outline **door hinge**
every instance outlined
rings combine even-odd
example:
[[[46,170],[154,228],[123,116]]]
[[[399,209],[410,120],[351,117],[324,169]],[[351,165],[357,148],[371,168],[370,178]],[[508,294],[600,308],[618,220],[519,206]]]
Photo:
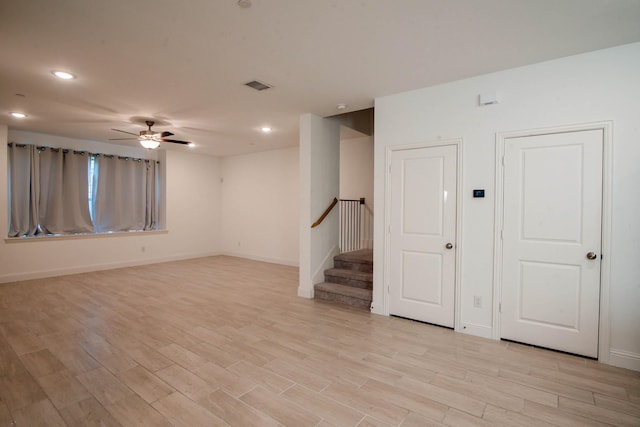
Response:
[[[502,313],[501,301],[499,304],[499,313]]]
[[[393,165],[389,164],[389,168],[388,169],[390,175],[392,171],[392,166]]]
[[[505,156],[503,155],[501,160],[502,164],[502,166],[505,166]]]
[[[503,229],[501,229],[500,232],[500,239],[503,240]]]

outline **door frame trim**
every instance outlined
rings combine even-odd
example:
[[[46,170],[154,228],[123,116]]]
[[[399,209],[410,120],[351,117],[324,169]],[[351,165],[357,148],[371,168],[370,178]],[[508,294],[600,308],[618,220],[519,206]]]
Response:
[[[454,330],[458,330],[461,315],[460,304],[461,289],[462,251],[462,202],[463,166],[462,162],[463,144],[463,138],[440,140],[411,144],[387,147],[385,154],[385,197],[383,259],[383,315],[390,316],[389,300],[390,280],[390,235],[391,213],[391,166],[393,152],[424,148],[430,148],[442,146],[456,146],[457,155],[456,162],[457,169],[456,180],[456,230],[455,246],[456,250],[455,256],[454,293]]]
[[[558,126],[527,130],[502,132],[496,133],[495,182],[494,240],[493,295],[492,337],[498,341],[501,337],[501,316],[499,308],[501,301],[502,283],[503,245],[501,236],[503,227],[503,216],[504,166],[503,161],[505,140],[511,138],[594,130],[602,130],[603,134],[602,181],[602,251],[600,283],[600,297],[598,349],[598,360],[603,363],[608,363],[610,356],[610,279],[612,196],[613,121],[598,122]]]

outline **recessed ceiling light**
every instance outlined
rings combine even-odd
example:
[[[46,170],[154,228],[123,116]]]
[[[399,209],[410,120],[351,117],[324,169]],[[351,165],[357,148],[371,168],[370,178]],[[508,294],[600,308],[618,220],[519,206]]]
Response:
[[[190,148],[195,148],[196,146],[197,145],[192,142],[191,142],[186,145]]]
[[[273,130],[272,129],[271,127],[264,126],[266,127],[262,127],[261,130],[264,133],[269,133]]]
[[[52,70],[52,74],[57,77],[64,80],[69,80],[74,79],[77,77],[75,75],[68,72],[62,71],[58,71],[54,70],[53,72]]]
[[[341,103],[337,105],[337,109],[339,110],[343,110],[346,109],[347,105],[343,103]]]
[[[27,116],[26,114],[18,112],[13,112],[9,113],[15,118],[26,118]]]

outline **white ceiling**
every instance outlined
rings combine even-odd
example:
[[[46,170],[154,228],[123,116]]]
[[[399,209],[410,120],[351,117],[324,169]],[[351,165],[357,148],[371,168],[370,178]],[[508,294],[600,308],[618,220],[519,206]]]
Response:
[[[346,103],[348,112],[371,107],[376,97],[640,40],[640,0],[252,0],[253,7],[241,10],[234,0],[4,0],[0,2],[0,121],[9,127],[90,140],[105,141],[123,136],[110,128],[139,132],[141,118],[152,118],[167,124],[153,130],[172,130],[177,138],[196,142],[196,151],[218,155],[230,155],[297,145],[299,115],[310,112],[322,116],[338,114],[337,104]],[[68,70],[78,75],[76,81],[59,81],[49,73],[54,69]],[[275,86],[260,93],[242,84],[255,79]],[[18,109],[30,115],[18,121],[7,114]],[[275,129],[267,136],[258,131],[265,124]],[[167,143],[167,149],[189,149]]]

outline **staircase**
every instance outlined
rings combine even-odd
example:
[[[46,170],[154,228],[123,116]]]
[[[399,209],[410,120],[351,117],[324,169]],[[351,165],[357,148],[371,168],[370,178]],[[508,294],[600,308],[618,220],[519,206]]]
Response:
[[[361,308],[370,309],[372,298],[373,264],[373,253],[371,249],[363,249],[355,251],[344,253],[338,255],[334,257],[334,268],[325,270],[325,282],[314,285],[314,291],[315,298],[330,301]]]

